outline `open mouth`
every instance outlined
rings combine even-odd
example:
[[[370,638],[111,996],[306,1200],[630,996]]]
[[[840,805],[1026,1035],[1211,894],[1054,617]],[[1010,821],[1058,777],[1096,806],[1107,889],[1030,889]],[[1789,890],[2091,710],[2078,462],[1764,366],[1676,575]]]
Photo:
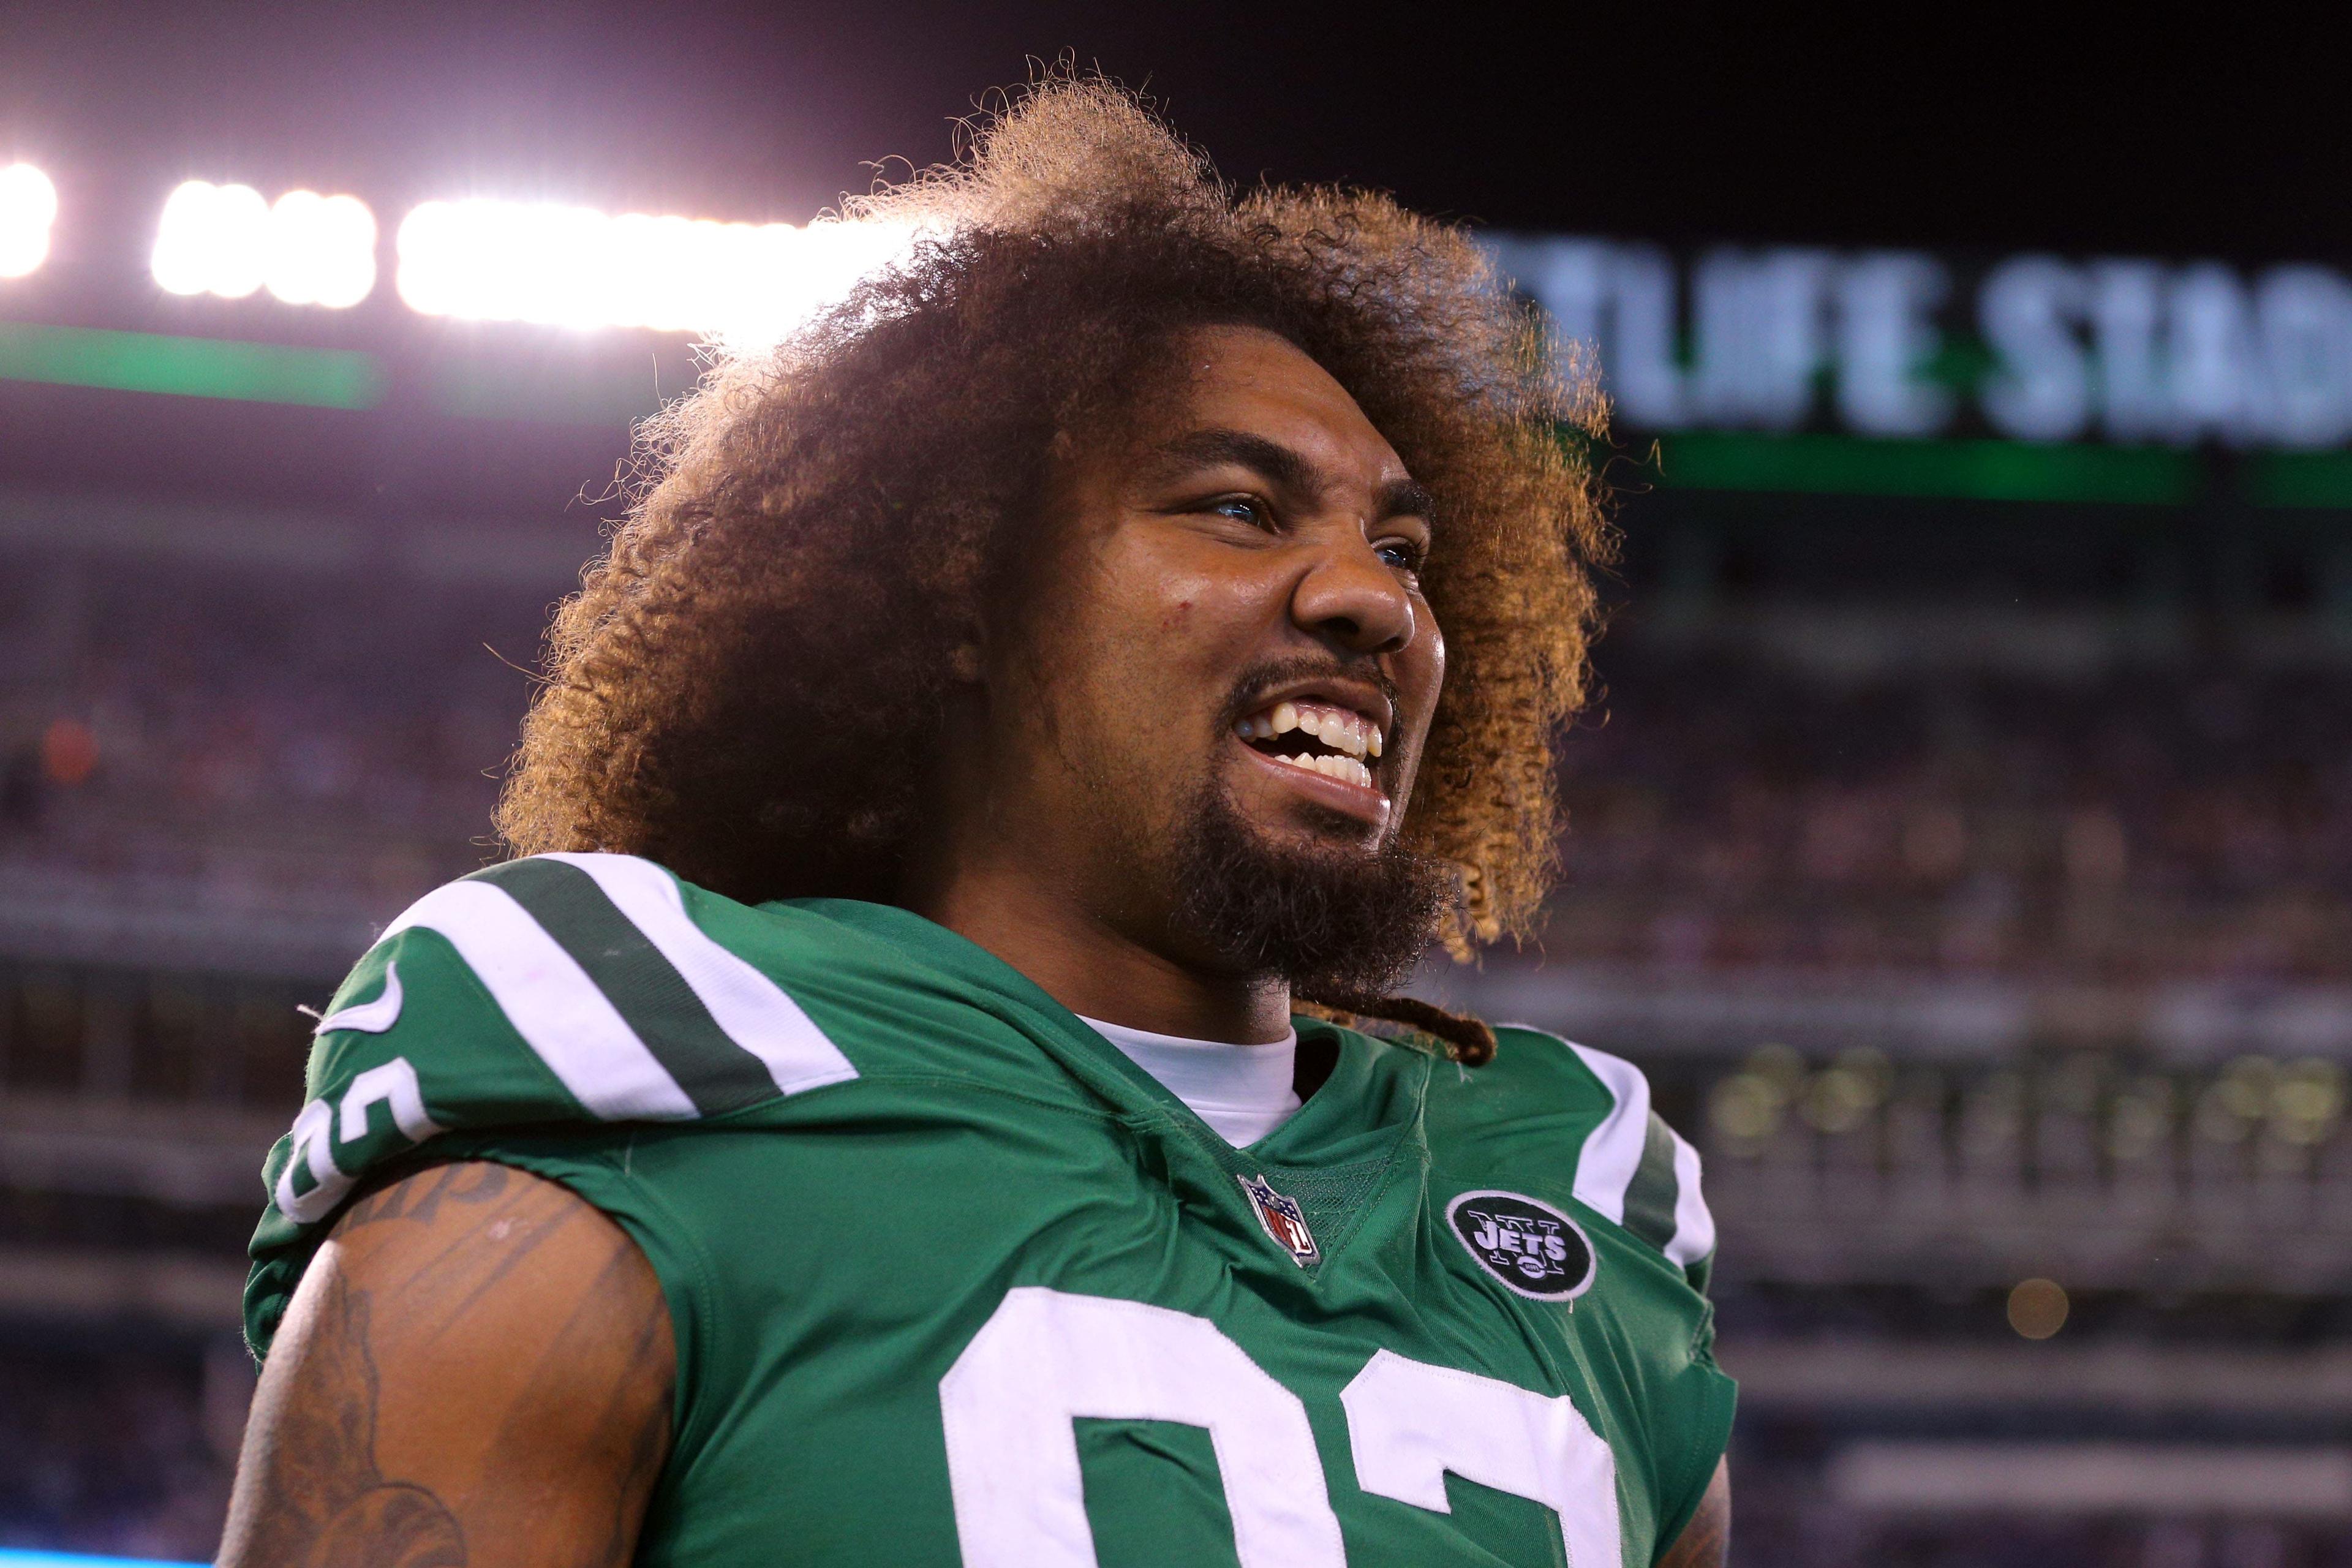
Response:
[[[1379,726],[1361,713],[1323,702],[1283,700],[1241,719],[1234,724],[1234,734],[1252,748],[1275,760],[1366,789],[1377,787],[1366,759],[1377,760],[1381,754],[1384,738]]]

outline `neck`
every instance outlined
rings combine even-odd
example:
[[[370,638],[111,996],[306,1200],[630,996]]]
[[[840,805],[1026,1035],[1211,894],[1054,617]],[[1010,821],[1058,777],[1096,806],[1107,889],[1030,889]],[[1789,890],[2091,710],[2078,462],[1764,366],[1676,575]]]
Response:
[[[961,866],[904,900],[906,907],[957,932],[1010,964],[1076,1015],[1156,1033],[1238,1044],[1271,1044],[1290,1033],[1289,990],[1280,979],[1202,971],[1129,934],[1071,889],[1028,868],[985,862]]]

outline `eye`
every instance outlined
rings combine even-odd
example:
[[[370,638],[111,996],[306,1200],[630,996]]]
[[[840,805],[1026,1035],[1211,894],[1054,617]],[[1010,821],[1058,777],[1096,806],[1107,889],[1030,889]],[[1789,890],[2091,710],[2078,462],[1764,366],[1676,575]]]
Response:
[[[1377,554],[1395,570],[1407,574],[1418,574],[1426,563],[1427,550],[1408,539],[1391,539],[1381,542],[1374,547]]]
[[[1274,525],[1271,510],[1265,504],[1253,497],[1243,495],[1223,497],[1208,502],[1203,510],[1228,517],[1257,529],[1271,531]]]

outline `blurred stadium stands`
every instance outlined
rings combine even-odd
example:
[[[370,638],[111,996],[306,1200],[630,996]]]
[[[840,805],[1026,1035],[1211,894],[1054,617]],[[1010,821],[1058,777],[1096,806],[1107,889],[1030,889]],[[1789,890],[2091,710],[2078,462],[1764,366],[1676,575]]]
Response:
[[[2352,1560],[2352,579],[2329,512],[2283,517],[2228,502],[2227,454],[2206,454],[2221,500],[2187,508],[1969,503],[1627,488],[1623,606],[1598,657],[1606,694],[1567,746],[1568,872],[1540,949],[1424,974],[1432,992],[1628,1054],[1649,1068],[1662,1109],[1705,1148],[1721,1237],[1722,1360],[1744,1383],[1737,1560],[1809,1567],[2076,1562],[2147,1568],[2313,1568]],[[261,1201],[257,1162],[299,1107],[308,1019],[375,930],[422,890],[478,864],[544,616],[597,542],[586,507],[558,521],[393,517],[157,499],[152,481],[0,497],[0,1544],[199,1557],[212,1551],[250,1374],[236,1341],[241,1249]]]

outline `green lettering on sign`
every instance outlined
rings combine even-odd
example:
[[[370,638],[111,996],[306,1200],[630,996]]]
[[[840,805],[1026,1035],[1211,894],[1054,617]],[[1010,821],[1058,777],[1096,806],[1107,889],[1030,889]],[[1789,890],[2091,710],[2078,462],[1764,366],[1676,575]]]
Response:
[[[2194,452],[2166,447],[2063,446],[1989,439],[1876,439],[1828,435],[1773,436],[1714,432],[1689,432],[1665,437],[1660,443],[1658,482],[1666,488],[1805,492],[1977,500],[2183,505],[2198,499],[2202,469]]]

